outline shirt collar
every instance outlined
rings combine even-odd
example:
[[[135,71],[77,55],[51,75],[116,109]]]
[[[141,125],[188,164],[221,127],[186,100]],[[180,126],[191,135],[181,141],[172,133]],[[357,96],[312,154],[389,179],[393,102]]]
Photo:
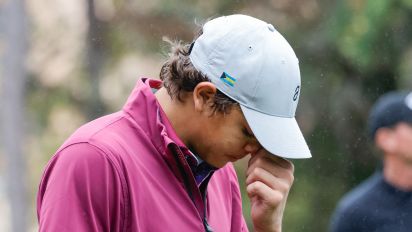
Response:
[[[138,82],[135,88],[132,92],[123,108],[123,110],[131,116],[137,123],[142,130],[145,131],[162,154],[167,154],[166,150],[171,146],[177,146],[182,152],[184,154],[192,172],[196,178],[198,184],[204,180],[212,171],[217,170],[215,168],[204,161],[198,156],[190,151],[177,134],[154,94],[162,85],[162,81],[145,78],[141,78]],[[171,157],[167,159],[170,161]],[[198,172],[200,168],[202,171]]]

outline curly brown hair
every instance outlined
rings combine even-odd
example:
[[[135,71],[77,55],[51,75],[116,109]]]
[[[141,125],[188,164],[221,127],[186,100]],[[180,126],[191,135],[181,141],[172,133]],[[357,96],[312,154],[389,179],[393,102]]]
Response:
[[[185,44],[181,41],[172,41],[166,38],[162,39],[169,44],[171,49],[167,59],[163,65],[160,72],[160,78],[163,82],[163,86],[165,87],[172,99],[176,97],[179,101],[183,101],[182,95],[188,92],[192,92],[199,82],[212,82],[208,77],[197,70],[196,69],[191,62],[189,57],[191,44]],[[212,107],[214,112],[225,113],[223,114],[229,113],[233,106],[238,106],[238,103],[221,92],[222,91],[217,90]],[[200,29],[198,34],[195,39],[202,34],[202,30]]]

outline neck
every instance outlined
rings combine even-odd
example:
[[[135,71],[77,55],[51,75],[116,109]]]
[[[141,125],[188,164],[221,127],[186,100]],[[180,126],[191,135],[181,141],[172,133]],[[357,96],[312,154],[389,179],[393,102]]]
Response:
[[[402,190],[408,191],[412,191],[412,163],[408,162],[406,162],[397,156],[392,154],[385,154],[384,163],[384,170],[383,174],[386,181],[390,183],[392,185]]]
[[[163,87],[155,93],[155,97],[156,97],[162,109],[165,113],[173,128],[177,134],[184,144],[188,145],[188,139],[190,136],[189,129],[188,125],[190,125],[190,118],[186,112],[189,112],[187,104],[181,102],[177,99],[172,99],[165,88]]]

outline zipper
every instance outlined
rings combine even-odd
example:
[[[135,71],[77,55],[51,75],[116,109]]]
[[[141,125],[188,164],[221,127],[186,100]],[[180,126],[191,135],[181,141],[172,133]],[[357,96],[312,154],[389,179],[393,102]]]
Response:
[[[213,232],[213,230],[209,224],[208,225],[207,216],[207,193],[206,188],[203,194],[204,211],[204,215],[203,222],[205,228],[205,232]]]
[[[190,181],[184,169],[184,164],[181,162],[185,162],[178,157],[183,157],[183,155],[179,149],[175,147],[174,154],[175,161],[181,174],[183,179],[183,183],[188,194],[192,202],[195,206],[195,208],[197,208],[195,200],[193,190],[192,192]],[[199,190],[203,197],[202,202],[204,206],[203,211],[204,212],[203,219],[201,219],[205,229],[205,232],[213,232],[213,230],[207,221],[207,214],[206,216],[207,211],[206,207],[207,207],[206,203],[207,190],[206,192],[208,182],[210,179],[211,175],[209,173],[209,176],[203,181],[202,186],[204,186],[204,191],[202,191],[199,187]]]

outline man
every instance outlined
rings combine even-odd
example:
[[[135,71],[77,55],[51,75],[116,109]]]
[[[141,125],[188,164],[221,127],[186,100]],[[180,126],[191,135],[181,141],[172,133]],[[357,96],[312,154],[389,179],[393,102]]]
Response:
[[[383,169],[378,171],[366,181],[347,194],[340,203],[333,217],[331,224],[331,231],[336,232],[409,232],[412,230],[412,93],[392,92],[381,97],[374,106],[371,111],[369,118],[369,130],[371,138],[374,140],[376,147],[382,151],[383,155]]]
[[[255,231],[281,231],[282,217],[288,194],[293,181],[293,165],[283,158],[310,158],[310,152],[294,118],[300,91],[300,77],[298,60],[289,44],[269,23],[244,15],[233,15],[212,20],[204,25],[199,37],[190,45],[174,44],[170,56],[161,69],[160,77],[163,82],[141,78],[121,111],[98,119],[83,126],[68,139],[52,158],[45,170],[39,189],[37,210],[41,231],[248,231],[242,215],[240,191],[235,171],[231,163],[251,154],[246,176],[247,192],[251,201],[251,216]]]

